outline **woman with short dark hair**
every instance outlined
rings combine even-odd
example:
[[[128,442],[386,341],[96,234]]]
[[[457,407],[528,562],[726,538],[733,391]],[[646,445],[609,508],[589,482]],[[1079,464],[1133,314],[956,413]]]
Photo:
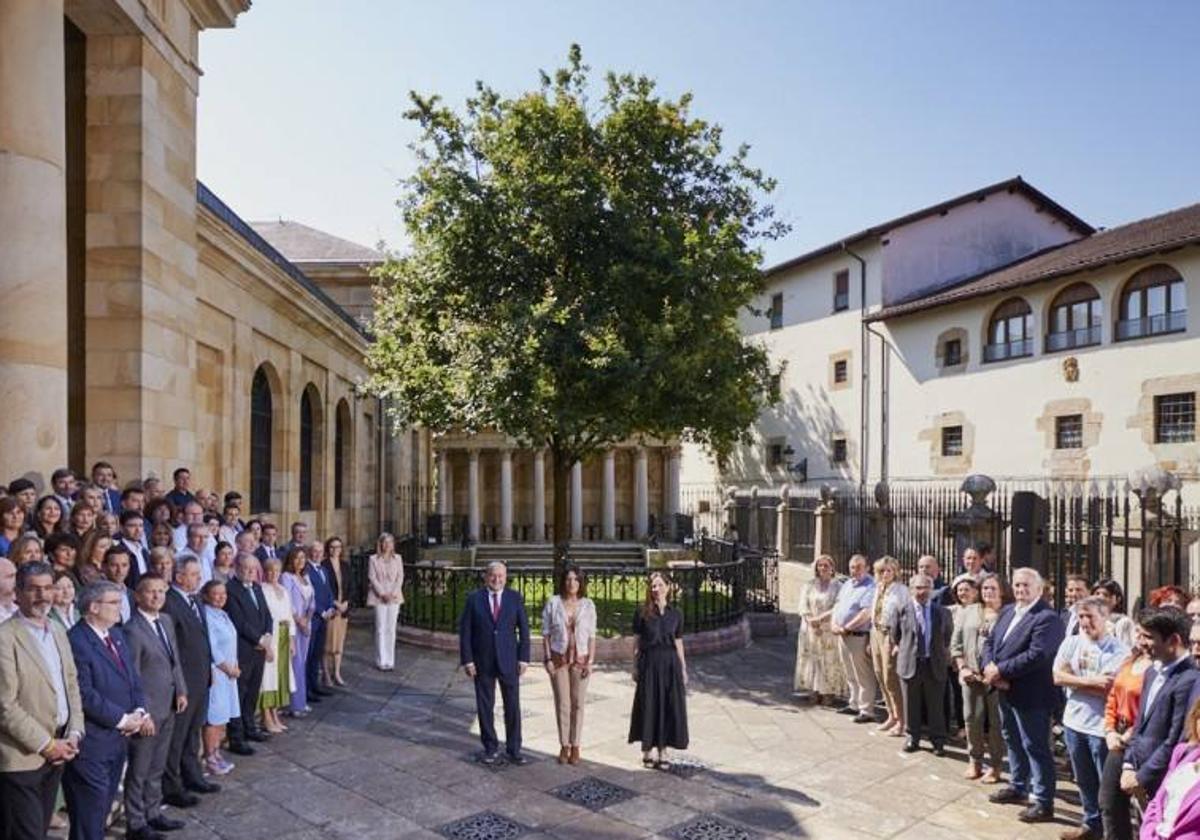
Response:
[[[7,557],[12,544],[24,533],[25,513],[18,498],[14,496],[6,496],[0,499],[0,556]]]
[[[586,575],[577,565],[567,565],[559,577],[557,592],[545,604],[542,615],[543,650],[545,667],[550,678],[556,707],[558,732],[560,743],[559,763],[577,764],[580,759],[581,733],[588,680],[595,657],[596,637],[596,612],[594,604],[586,595]]]

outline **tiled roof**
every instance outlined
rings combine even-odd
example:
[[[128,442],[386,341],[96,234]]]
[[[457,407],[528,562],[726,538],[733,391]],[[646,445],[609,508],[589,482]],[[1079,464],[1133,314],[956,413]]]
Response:
[[[370,338],[364,328],[296,266],[268,242],[205,185],[197,180],[197,202],[218,217],[253,248],[267,258],[343,321],[364,337]]]
[[[790,259],[766,269],[764,273],[768,276],[787,270],[813,259],[840,251],[843,247],[865,239],[880,236],[894,229],[931,216],[943,213],[958,206],[985,199],[990,195],[1001,191],[1020,192],[1039,208],[1044,209],[1066,224],[1067,228],[1085,236],[1093,233],[1094,229],[1086,222],[1025,181],[1019,175],[870,227],[822,247]]]
[[[869,315],[867,321],[878,321],[1028,285],[1115,263],[1144,257],[1200,242],[1200,203],[1095,233],[1090,236],[1047,249],[1004,267],[970,278],[954,287],[887,307]]]
[[[249,222],[251,227],[292,262],[305,263],[315,262],[375,264],[385,261],[385,255],[376,250],[335,236],[294,221],[279,220],[275,222]]]

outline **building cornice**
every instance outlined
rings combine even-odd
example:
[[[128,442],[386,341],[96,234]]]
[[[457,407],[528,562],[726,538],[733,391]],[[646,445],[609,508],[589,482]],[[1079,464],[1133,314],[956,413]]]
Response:
[[[237,16],[245,12],[250,8],[252,0],[184,0],[192,15],[202,28],[206,29],[217,28],[230,28],[235,26]]]

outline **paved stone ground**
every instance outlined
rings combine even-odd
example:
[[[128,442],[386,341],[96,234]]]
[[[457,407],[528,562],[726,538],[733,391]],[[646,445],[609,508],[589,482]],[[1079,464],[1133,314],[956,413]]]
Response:
[[[985,800],[992,788],[963,780],[964,758],[960,750],[941,760],[926,751],[910,756],[899,753],[900,739],[878,736],[831,711],[797,706],[789,695],[795,637],[759,641],[745,651],[693,660],[689,708],[692,745],[674,774],[641,769],[637,748],[625,743],[633,684],[625,669],[606,666],[593,677],[585,725],[584,761],[574,767],[556,764],[557,742],[549,684],[543,672],[533,669],[522,684],[526,752],[535,759],[529,766],[488,769],[472,761],[479,747],[472,687],[447,654],[400,648],[397,671],[382,675],[369,666],[369,616],[362,615],[351,634],[347,673],[351,686],[248,758],[237,758],[237,769],[220,781],[224,789],[195,808],[171,812],[190,821],[178,840],[314,840],[318,838],[615,838],[656,837],[693,838],[791,837],[848,840],[855,838],[958,840],[965,838],[1053,838],[1078,814],[1071,785],[1061,784],[1060,824],[1029,827],[1016,821],[1016,808],[993,806]]]

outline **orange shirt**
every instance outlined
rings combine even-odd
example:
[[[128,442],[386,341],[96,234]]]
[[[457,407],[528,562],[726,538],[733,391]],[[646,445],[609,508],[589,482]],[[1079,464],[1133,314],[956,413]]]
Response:
[[[1105,707],[1105,731],[1124,732],[1135,724],[1143,686],[1145,672],[1150,664],[1150,660],[1137,658],[1136,654],[1130,656],[1115,676],[1113,685],[1108,694]]]

